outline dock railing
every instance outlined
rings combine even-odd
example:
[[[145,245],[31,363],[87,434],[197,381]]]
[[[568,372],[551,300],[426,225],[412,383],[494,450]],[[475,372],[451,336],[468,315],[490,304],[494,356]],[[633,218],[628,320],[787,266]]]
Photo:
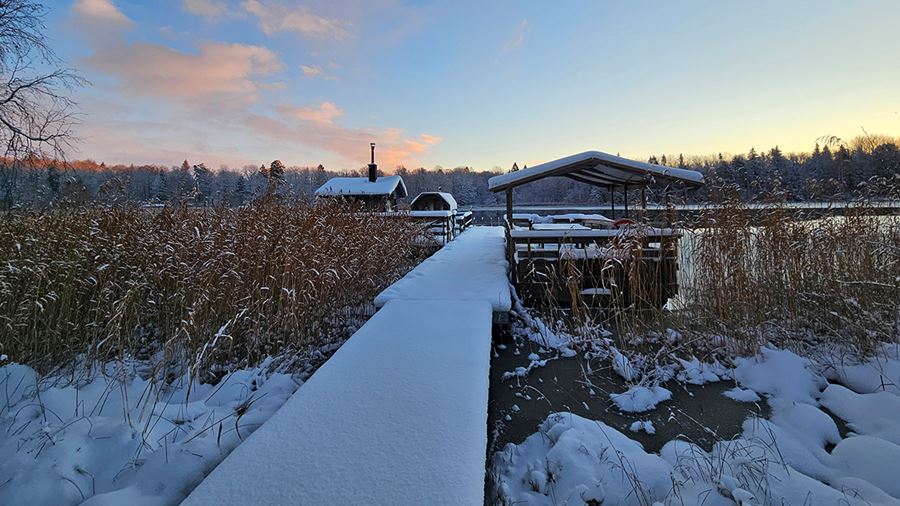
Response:
[[[506,223],[507,253],[514,267],[511,271],[511,278],[522,294],[531,299],[540,299],[555,290],[557,294],[571,292],[571,286],[566,290],[559,290],[559,283],[575,284],[583,296],[610,296],[615,292],[629,300],[636,287],[640,286],[642,296],[650,298],[653,304],[664,304],[666,300],[677,292],[677,245],[681,232],[673,228],[659,228],[641,224],[632,224],[619,228],[605,228],[593,229],[578,227],[540,230],[511,227]]]
[[[454,222],[456,229],[456,233],[457,235],[463,232],[470,227],[473,223],[474,215],[472,211],[465,211],[461,212],[457,212],[454,218]]]

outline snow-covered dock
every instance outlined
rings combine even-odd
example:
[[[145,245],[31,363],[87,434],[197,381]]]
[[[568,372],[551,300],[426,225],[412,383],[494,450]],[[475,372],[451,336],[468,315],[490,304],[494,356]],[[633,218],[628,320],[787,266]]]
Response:
[[[379,311],[342,346],[279,410],[218,466],[182,504],[189,506],[222,506],[242,504],[415,504],[482,505],[483,501],[487,436],[487,408],[492,326],[498,314],[507,315],[511,306],[502,227],[477,227],[466,231],[376,298]]]
[[[397,299],[416,300],[477,300],[490,302],[496,321],[505,321],[511,308],[511,300],[508,277],[509,264],[506,259],[504,232],[503,227],[472,227],[420,264],[404,277],[380,293],[375,300],[376,307],[383,307],[388,301]]]
[[[239,446],[185,499],[184,506],[270,505],[293,504],[412,504],[483,505],[492,306],[484,301],[393,300],[387,304],[334,354],[268,421]]]

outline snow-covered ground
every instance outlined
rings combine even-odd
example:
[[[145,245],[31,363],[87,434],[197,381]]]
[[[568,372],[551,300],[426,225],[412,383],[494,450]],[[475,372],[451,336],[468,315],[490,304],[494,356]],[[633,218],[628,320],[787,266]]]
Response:
[[[103,374],[92,374],[90,379],[75,380],[65,376],[39,377],[31,368],[13,363],[0,366],[0,505],[176,505],[216,464],[275,412],[299,386],[289,375],[267,372],[268,362],[257,369],[232,372],[215,385],[188,382],[188,377],[173,380],[165,389],[140,377],[140,364],[108,366]]]
[[[734,367],[679,360],[667,376],[689,384],[733,378],[737,386],[723,394],[742,403],[765,398],[771,408],[771,417],[747,417],[737,438],[717,442],[710,451],[678,438],[665,444],[659,453],[649,453],[628,435],[604,423],[566,412],[551,414],[540,426],[538,431],[520,444],[510,444],[494,456],[492,471],[495,483],[494,498],[505,504],[670,504],[675,505],[788,504],[827,505],[900,504],[900,482],[897,470],[900,460],[900,345],[885,344],[872,359],[859,363],[840,359],[833,352],[819,353],[813,361],[785,349],[765,348],[757,357],[734,359]],[[636,382],[632,401],[652,410],[650,404],[667,401],[658,384]],[[635,374],[629,360],[615,351],[609,355],[617,374]],[[655,430],[636,414],[630,431],[651,433]],[[612,401],[628,412],[632,405],[622,405],[614,395]],[[840,419],[841,429],[831,415]]]

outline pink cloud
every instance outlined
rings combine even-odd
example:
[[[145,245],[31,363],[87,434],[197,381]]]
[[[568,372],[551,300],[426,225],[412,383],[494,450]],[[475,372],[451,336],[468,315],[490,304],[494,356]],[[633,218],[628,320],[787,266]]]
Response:
[[[282,106],[278,108],[279,112],[286,117],[318,123],[332,123],[334,119],[342,115],[343,112],[340,107],[333,103],[329,102],[323,102],[316,107],[306,106],[302,107],[290,106]]]
[[[116,43],[125,31],[134,27],[134,22],[119,10],[117,6],[110,0],[76,0],[71,9],[72,17],[79,31],[92,46],[101,47],[110,43]]]
[[[319,65],[312,65],[300,64],[299,67],[304,77],[308,79],[315,79],[319,78],[333,81],[337,81],[338,77],[328,72]],[[328,69],[334,70],[338,68],[333,62],[328,64]]]
[[[304,105],[285,104],[271,109],[261,105],[270,102],[280,103],[287,84],[281,74],[285,67],[274,52],[263,46],[217,42],[201,43],[195,51],[185,51],[160,44],[141,42],[129,43],[121,32],[134,24],[109,0],[79,0],[72,9],[78,27],[91,44],[94,54],[83,61],[85,69],[114,78],[117,84],[101,88],[103,101],[81,100],[86,114],[82,132],[84,140],[78,156],[123,163],[176,163],[185,158],[214,166],[225,163],[233,166],[257,159],[256,163],[277,157],[289,164],[312,165],[322,162],[333,168],[359,168],[367,162],[368,142],[378,142],[378,164],[388,171],[401,164],[415,167],[419,158],[442,139],[431,135],[411,136],[398,129],[348,127],[340,123],[345,114],[341,107],[330,101]],[[316,16],[304,8],[281,12],[280,7],[254,0],[243,2],[258,10],[260,24],[268,26],[270,31],[297,31],[311,36],[339,38],[348,36],[342,22]],[[218,2],[185,0],[185,8],[214,16]],[[313,74],[328,79],[327,70],[338,66],[330,62],[326,67],[308,66]]]
[[[369,142],[376,142],[378,146],[378,163],[384,170],[391,171],[400,165],[414,165],[418,163],[418,156],[424,153],[430,147],[440,141],[438,137],[428,136],[430,143],[422,138],[408,137],[402,130],[394,128],[381,129],[375,128],[352,128],[341,125],[334,121],[337,116],[330,117],[328,122],[319,121],[314,115],[297,115],[296,110],[322,111],[330,109],[322,104],[317,108],[303,107],[299,108],[280,108],[283,124],[277,127],[283,134],[334,153],[352,166],[361,166],[365,161],[365,152]]]
[[[86,60],[87,65],[93,69],[113,76],[121,80],[121,88],[129,94],[144,96],[206,101],[224,96],[242,103],[251,103],[257,101],[259,90],[265,86],[258,78],[281,71],[283,66],[275,54],[266,47],[239,44],[209,43],[202,45],[197,53],[185,53],[159,44],[137,43],[130,45],[123,42],[98,52]]]
[[[270,36],[282,32],[293,32],[312,37],[331,38],[339,40],[348,38],[347,23],[339,19],[323,17],[315,13],[305,6],[289,7],[277,2],[258,0],[244,0],[241,4],[243,9],[257,18],[260,29]]]
[[[210,21],[214,21],[218,19],[227,12],[227,7],[224,2],[216,0],[183,0],[183,5],[184,9],[191,13],[204,18]]]
[[[309,65],[301,64],[300,68],[304,76],[308,78],[314,78],[320,76],[322,73],[322,67],[315,65],[311,66]]]
[[[409,137],[402,129],[390,128],[353,128],[342,125],[333,120],[338,116],[331,117],[329,122],[323,121],[312,112],[327,110],[332,106],[340,110],[336,105],[325,106],[321,103],[317,106],[282,106],[278,108],[278,117],[272,117],[260,114],[248,113],[240,121],[259,137],[277,141],[276,145],[282,145],[286,142],[299,143],[333,153],[345,168],[360,168],[367,162],[368,144],[375,141],[378,145],[377,156],[379,166],[387,172],[392,172],[398,165],[415,166],[419,164],[420,156],[440,141],[440,137],[430,136]]]
[[[83,20],[97,21],[112,25],[119,27],[126,27],[130,26],[134,23],[119,10],[117,6],[110,0],[77,0],[73,6],[73,12]]]
[[[423,134],[420,136],[423,142],[429,145],[432,145],[440,143],[443,139],[441,137],[425,134]]]

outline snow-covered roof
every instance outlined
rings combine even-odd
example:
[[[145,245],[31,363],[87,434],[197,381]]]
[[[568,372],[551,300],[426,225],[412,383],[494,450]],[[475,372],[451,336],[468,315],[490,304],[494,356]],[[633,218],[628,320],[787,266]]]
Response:
[[[409,210],[408,213],[410,217],[419,217],[423,218],[436,217],[450,217],[454,215],[454,211],[450,210]]]
[[[697,171],[667,167],[628,159],[597,151],[587,151],[528,168],[489,178],[489,189],[494,192],[502,191],[546,177],[563,176],[585,183],[602,186],[645,185],[657,180],[682,183],[691,186],[700,186],[704,184],[703,175]]]
[[[546,217],[552,220],[579,221],[591,221],[608,222],[612,223],[614,221],[603,215],[599,214],[570,213],[569,213],[567,214],[551,215]]]
[[[422,192],[410,203],[410,207],[415,207],[415,203],[424,196],[435,195],[439,197],[445,201],[449,206],[450,210],[454,210],[458,209],[458,205],[454,197],[450,193],[444,192]]]
[[[316,190],[315,195],[327,197],[340,196],[366,196],[389,195],[396,192],[396,196],[402,198],[408,195],[406,187],[401,177],[397,175],[390,176],[379,176],[375,182],[371,182],[367,177],[336,177],[331,179]]]

